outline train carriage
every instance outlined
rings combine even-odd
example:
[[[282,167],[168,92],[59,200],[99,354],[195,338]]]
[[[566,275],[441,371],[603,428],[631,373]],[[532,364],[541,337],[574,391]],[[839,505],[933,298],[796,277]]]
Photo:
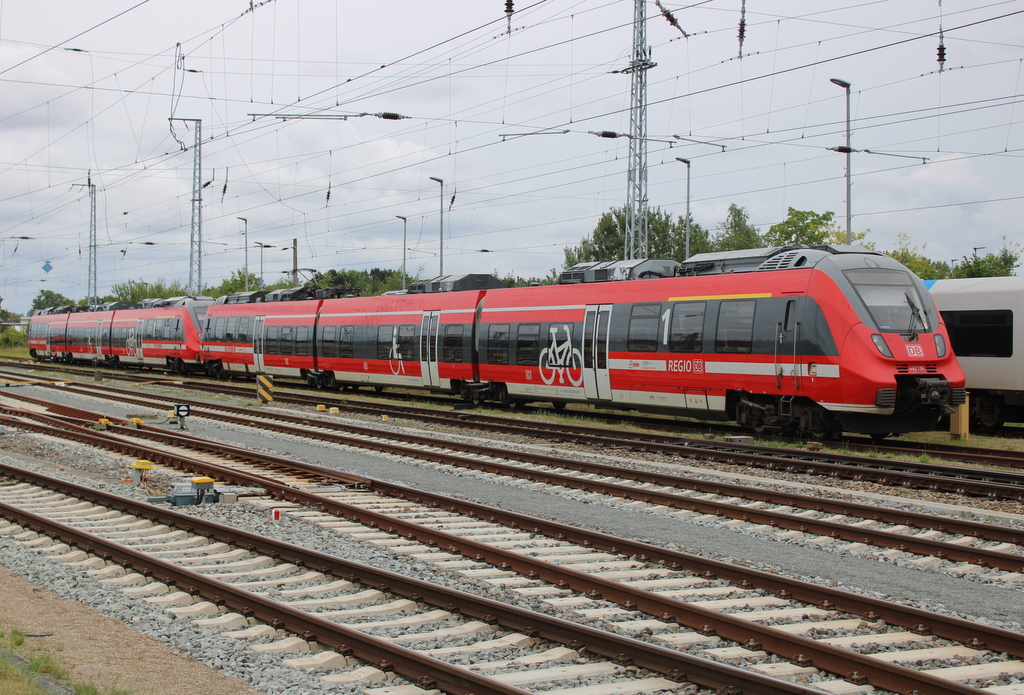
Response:
[[[245,303],[217,303],[209,308],[202,337],[201,359],[206,373],[215,376],[222,374],[266,374],[304,379],[308,371],[314,371],[313,337],[317,316],[322,300],[314,299],[264,302],[261,294],[248,297],[257,301]]]
[[[473,340],[476,308],[484,293],[479,290],[459,291],[326,300],[321,308],[317,328],[317,371],[309,376],[311,383],[322,387],[366,385],[433,389],[452,393],[462,393],[465,385],[478,381],[474,366]]]
[[[1007,422],[1024,422],[1024,371],[1021,352],[1014,348],[1024,343],[1024,278],[1011,276],[938,280],[925,282],[948,328],[952,347],[967,377],[972,422],[986,429],[997,429]]]
[[[212,300],[205,298],[178,297],[154,302],[156,306],[116,310],[109,321],[109,346],[107,352],[110,361],[117,365],[143,367],[166,367],[178,373],[194,371],[200,368],[200,350],[199,327]]]
[[[561,286],[491,291],[485,298],[478,330],[481,380],[490,383],[490,396],[499,399],[573,401],[714,419],[733,419],[758,431],[770,428],[791,429],[817,437],[847,431],[880,435],[931,428],[942,414],[963,398],[963,375],[948,348],[944,329],[919,280],[896,261],[859,247],[761,249],[695,256],[680,267],[681,277],[623,282],[605,281]]]
[[[35,311],[31,318],[28,331],[27,340],[30,356],[34,359],[47,359],[53,361],[65,359],[65,347],[67,332],[67,324],[71,314],[65,311],[60,313],[53,309],[44,309]]]

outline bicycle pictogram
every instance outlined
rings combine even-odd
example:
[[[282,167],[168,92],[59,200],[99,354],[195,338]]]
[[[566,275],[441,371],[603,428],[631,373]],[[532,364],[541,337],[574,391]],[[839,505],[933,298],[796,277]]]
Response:
[[[580,386],[583,381],[583,373],[582,368],[583,362],[581,350],[572,346],[570,325],[564,325],[565,337],[560,343],[558,336],[559,328],[553,324],[550,328],[550,338],[549,345],[541,350],[539,361],[539,370],[543,382],[548,385],[554,384],[556,377],[559,384],[565,384],[567,379],[572,386]]]
[[[394,326],[392,334],[392,345],[389,354],[389,363],[391,370],[394,375],[405,374],[404,359],[399,349],[398,340],[398,327]]]

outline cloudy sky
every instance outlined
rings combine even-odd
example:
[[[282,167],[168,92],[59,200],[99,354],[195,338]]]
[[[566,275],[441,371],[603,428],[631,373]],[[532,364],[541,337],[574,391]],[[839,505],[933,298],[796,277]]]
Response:
[[[631,61],[633,1],[515,0],[510,33],[503,0],[395,0],[385,3],[308,0],[121,0],[0,2],[0,293],[3,308],[24,313],[42,288],[77,299],[88,295],[89,179],[96,186],[98,294],[123,281],[188,280],[195,118],[201,121],[203,284],[216,285],[248,260],[250,271],[275,282],[292,266],[292,239],[297,241],[300,269],[401,267],[405,215],[409,273],[430,276],[438,272],[441,187],[432,177],[444,180],[444,271],[544,275],[563,264],[563,248],[588,235],[603,212],[627,200],[628,139],[597,138],[597,131],[629,132],[630,76],[619,72]],[[828,149],[845,143],[846,96],[832,77],[851,82],[853,228],[883,249],[895,248],[901,234],[928,257],[948,261],[1021,241],[1024,53],[1024,1],[912,0],[888,1],[662,0],[679,24],[670,25],[654,1],[647,2],[647,39],[656,66],[648,72],[649,205],[681,216],[686,208],[686,168],[676,157],[691,159],[692,217],[710,230],[724,221],[729,204],[741,205],[762,231],[785,218],[787,209],[833,211],[845,226],[845,156]],[[939,70],[940,28],[947,61]]]

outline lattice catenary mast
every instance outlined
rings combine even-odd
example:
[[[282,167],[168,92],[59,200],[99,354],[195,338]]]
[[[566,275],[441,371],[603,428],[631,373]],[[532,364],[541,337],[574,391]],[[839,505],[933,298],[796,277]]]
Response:
[[[187,291],[190,296],[200,296],[202,292],[202,256],[201,193],[202,189],[201,172],[201,119],[170,118],[171,122],[176,120],[192,123],[195,129],[195,143],[193,147],[193,184],[190,246],[189,277]]]
[[[645,0],[635,0],[632,61],[622,72],[631,74],[631,101],[629,146],[628,199],[626,208],[625,259],[646,258],[648,254],[647,145],[647,88],[646,71],[656,66],[650,59],[650,48],[646,43],[646,33]]]

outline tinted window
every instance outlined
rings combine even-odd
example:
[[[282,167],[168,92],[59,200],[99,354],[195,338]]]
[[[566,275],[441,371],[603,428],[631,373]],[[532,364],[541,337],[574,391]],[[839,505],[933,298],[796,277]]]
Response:
[[[509,354],[509,324],[493,324],[488,327],[487,348],[487,362],[493,364],[508,364]]]
[[[310,341],[311,327],[307,326],[299,326],[295,328],[295,355],[305,356],[310,354]]]
[[[539,365],[540,347],[540,324],[525,324],[518,326],[516,346],[516,363],[520,365]]]
[[[253,341],[249,331],[250,317],[241,317],[237,329],[236,339],[238,342],[247,343]]]
[[[353,358],[354,340],[355,331],[354,326],[341,326],[341,333],[339,339],[338,351],[337,356],[340,358]]]
[[[723,301],[720,306],[715,346],[716,352],[725,353],[751,353],[752,338],[756,300],[742,300],[740,301]]]
[[[931,328],[927,312],[909,273],[905,271],[880,269],[848,269],[843,273],[851,283],[874,320],[879,331],[891,333],[900,333],[931,332]]]
[[[463,362],[463,343],[464,329],[463,325],[445,325],[442,351],[442,362],[459,363]]]
[[[658,330],[659,326],[660,304],[636,305],[632,307],[628,331],[627,350],[643,352],[656,352],[658,348]]]
[[[403,325],[398,327],[397,344],[397,348],[398,356],[404,360],[414,360],[416,326],[412,325]]]
[[[693,302],[691,303],[678,303],[673,306],[669,339],[669,351],[674,352],[698,352],[702,351],[703,327],[706,302]]]
[[[397,340],[395,333],[395,326],[378,326],[377,349],[377,359],[386,360],[391,359],[393,342]]]
[[[1013,313],[1008,310],[987,310],[975,311],[943,311],[941,314],[949,332],[953,353],[960,357],[1011,357],[1013,353]]]
[[[265,337],[264,354],[281,354],[280,349],[281,326],[265,326]]]
[[[337,326],[323,326],[320,330],[320,349],[319,354],[326,358],[333,358],[337,356],[337,336],[339,331]]]

